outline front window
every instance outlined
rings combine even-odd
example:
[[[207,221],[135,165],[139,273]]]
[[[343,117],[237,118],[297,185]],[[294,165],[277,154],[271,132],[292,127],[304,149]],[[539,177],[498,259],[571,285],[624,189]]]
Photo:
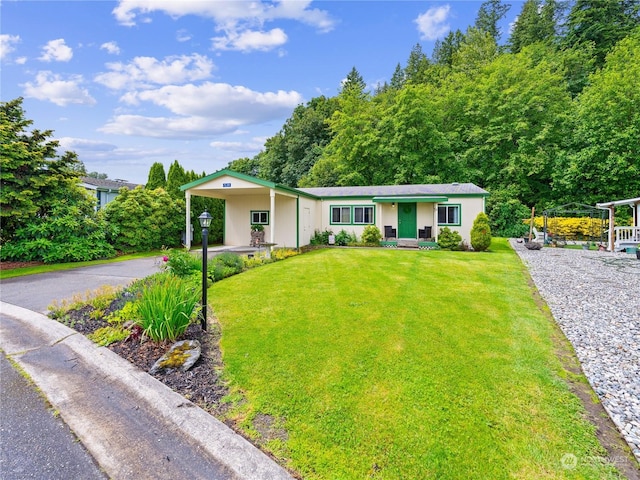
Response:
[[[354,208],[354,224],[374,224],[373,206],[358,206]]]
[[[347,206],[337,206],[335,207],[331,207],[331,223],[336,224],[347,224],[351,223],[351,208]]]
[[[459,226],[461,224],[460,217],[460,205],[438,205],[438,225],[455,225]]]
[[[267,225],[269,224],[269,212],[267,211],[251,211],[251,224],[254,225],[256,224]]]

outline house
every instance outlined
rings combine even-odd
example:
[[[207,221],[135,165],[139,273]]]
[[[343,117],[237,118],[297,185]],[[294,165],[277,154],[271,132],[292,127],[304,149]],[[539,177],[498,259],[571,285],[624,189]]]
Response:
[[[91,192],[97,199],[97,205],[96,210],[103,208],[108,203],[112,201],[118,194],[120,189],[124,187],[131,190],[137,187],[139,185],[120,180],[99,179],[91,177],[81,177],[81,181],[80,185]]]
[[[607,209],[609,212],[609,222],[608,239],[607,243],[609,251],[616,251],[623,250],[628,247],[636,247],[640,246],[640,197],[601,203],[597,203],[596,207],[602,209]],[[615,208],[624,205],[631,207],[633,217],[632,226],[621,226],[610,228],[615,225]]]
[[[182,186],[186,199],[186,227],[190,231],[191,196],[198,196],[223,199],[225,203],[224,212],[224,245],[239,246],[249,245],[251,225],[262,224],[265,231],[265,241],[280,247],[299,248],[309,244],[315,231],[331,230],[335,234],[342,230],[361,236],[365,226],[376,225],[385,238],[386,246],[427,246],[434,244],[441,228],[447,226],[458,232],[468,244],[473,222],[478,214],[485,211],[485,202],[488,192],[470,183],[302,188],[289,187],[225,169]],[[187,247],[192,245],[189,237]]]

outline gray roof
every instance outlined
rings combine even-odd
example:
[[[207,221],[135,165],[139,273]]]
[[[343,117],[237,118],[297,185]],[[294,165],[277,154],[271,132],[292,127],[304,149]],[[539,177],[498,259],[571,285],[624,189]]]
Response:
[[[298,188],[300,191],[320,197],[364,197],[387,196],[405,196],[428,195],[475,195],[482,196],[490,194],[487,191],[471,183],[451,183],[449,184],[398,185],[373,186],[320,187],[308,188]]]
[[[91,186],[96,187],[96,189],[104,189],[117,190],[123,187],[125,187],[131,190],[137,187],[138,184],[128,182],[124,180],[99,179],[91,177],[81,177],[82,183]]]

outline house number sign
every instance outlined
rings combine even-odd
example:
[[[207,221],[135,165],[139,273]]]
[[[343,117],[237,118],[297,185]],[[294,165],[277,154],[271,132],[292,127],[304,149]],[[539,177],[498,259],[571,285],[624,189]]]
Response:
[[[223,183],[223,188],[227,188],[231,187],[231,183]]]

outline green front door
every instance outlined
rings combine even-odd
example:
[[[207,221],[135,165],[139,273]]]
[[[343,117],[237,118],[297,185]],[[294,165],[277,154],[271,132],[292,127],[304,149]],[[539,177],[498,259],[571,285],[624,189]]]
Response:
[[[398,238],[417,238],[416,203],[398,203]]]

